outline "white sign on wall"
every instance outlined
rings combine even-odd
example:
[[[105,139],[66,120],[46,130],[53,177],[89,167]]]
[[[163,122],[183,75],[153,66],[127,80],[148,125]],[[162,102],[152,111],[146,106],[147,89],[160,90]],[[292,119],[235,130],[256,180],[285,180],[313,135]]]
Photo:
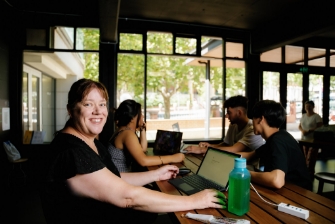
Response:
[[[8,107],[3,107],[2,110],[2,129],[3,131],[11,129],[10,128],[10,108]]]

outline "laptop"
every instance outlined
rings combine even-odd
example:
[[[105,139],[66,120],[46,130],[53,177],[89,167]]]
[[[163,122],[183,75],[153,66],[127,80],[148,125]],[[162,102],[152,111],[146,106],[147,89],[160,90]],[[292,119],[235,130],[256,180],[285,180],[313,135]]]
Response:
[[[188,195],[196,193],[204,189],[213,188],[220,191],[227,191],[228,189],[229,174],[234,167],[235,158],[241,158],[241,155],[230,152],[217,149],[212,147],[208,147],[208,149],[198,169],[196,174],[185,176],[181,178],[170,179],[168,182],[181,191]],[[190,183],[190,179],[197,179],[196,180],[194,185],[193,180]],[[203,181],[208,183],[211,185],[203,185]],[[196,186],[201,184],[202,186]]]
[[[180,151],[180,152],[184,153],[187,152],[183,150],[188,147],[189,146],[190,146],[192,145],[183,143],[183,140],[181,140]],[[177,123],[172,124],[172,130],[176,132],[180,132],[180,129],[178,121]]]
[[[180,152],[180,150],[182,139],[182,132],[163,130],[157,130],[156,136],[153,148],[154,153],[158,155],[160,154],[162,155],[166,155],[178,153]]]

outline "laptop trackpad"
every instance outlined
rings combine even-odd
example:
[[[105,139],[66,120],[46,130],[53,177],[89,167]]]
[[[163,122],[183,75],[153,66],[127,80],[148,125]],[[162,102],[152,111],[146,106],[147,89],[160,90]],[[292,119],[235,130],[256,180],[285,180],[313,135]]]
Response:
[[[168,181],[178,189],[182,191],[188,195],[190,195],[196,193],[200,191],[201,190],[197,189],[181,180],[181,178],[175,178],[177,179],[172,179]]]

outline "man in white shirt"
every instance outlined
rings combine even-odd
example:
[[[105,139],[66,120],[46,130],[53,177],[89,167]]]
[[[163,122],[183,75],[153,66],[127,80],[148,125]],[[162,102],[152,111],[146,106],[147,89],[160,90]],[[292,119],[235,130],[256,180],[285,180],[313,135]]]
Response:
[[[225,117],[229,119],[230,123],[229,128],[223,142],[218,144],[211,144],[207,142],[200,142],[199,145],[188,146],[185,150],[189,153],[202,154],[206,152],[208,146],[232,152],[244,152],[253,151],[258,148],[266,142],[263,139],[260,135],[255,135],[253,129],[253,125],[252,120],[247,117],[248,100],[245,96],[237,95],[239,96],[234,96],[225,101],[224,107],[227,111]]]

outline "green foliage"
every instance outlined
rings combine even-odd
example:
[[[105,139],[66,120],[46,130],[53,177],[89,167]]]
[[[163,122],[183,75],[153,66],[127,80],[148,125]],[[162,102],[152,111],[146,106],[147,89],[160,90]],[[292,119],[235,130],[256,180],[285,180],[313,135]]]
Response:
[[[85,69],[84,70],[84,77],[90,79],[98,81],[99,79],[99,54],[97,53],[84,53],[82,54],[83,58],[83,61]],[[99,48],[99,41],[100,33],[98,29],[87,29],[83,28],[85,29],[80,29],[78,30],[81,35],[77,35],[82,39],[83,49],[94,50],[100,49]]]

